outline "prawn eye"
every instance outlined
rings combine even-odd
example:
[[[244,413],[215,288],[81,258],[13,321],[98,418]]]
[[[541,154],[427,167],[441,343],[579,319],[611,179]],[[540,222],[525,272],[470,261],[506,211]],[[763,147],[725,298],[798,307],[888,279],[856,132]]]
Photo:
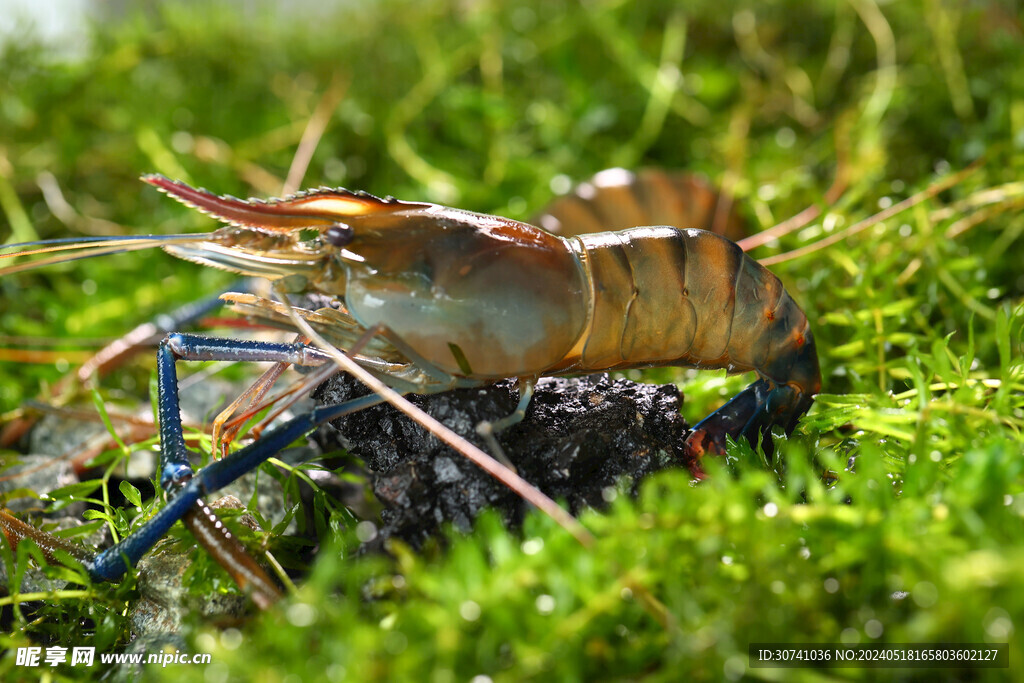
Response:
[[[354,238],[354,232],[351,226],[340,223],[336,223],[325,230],[323,234],[324,239],[333,246],[341,248],[351,243]]]

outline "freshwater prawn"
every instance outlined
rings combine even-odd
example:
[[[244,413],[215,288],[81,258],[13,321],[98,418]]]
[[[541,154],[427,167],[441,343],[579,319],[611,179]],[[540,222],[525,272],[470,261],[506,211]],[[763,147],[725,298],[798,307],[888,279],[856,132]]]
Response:
[[[279,199],[261,200],[220,196],[156,174],[142,179],[186,205],[220,220],[225,226],[209,233],[48,244],[7,256],[48,254],[36,262],[0,268],[0,275],[74,258],[158,246],[179,258],[271,281],[279,296],[315,294],[333,298],[337,306],[312,310],[242,292],[222,296],[244,315],[299,333],[313,342],[277,343],[218,339],[183,333],[168,333],[157,351],[161,448],[160,484],[168,493],[169,503],[135,532],[94,558],[77,554],[95,579],[116,580],[182,517],[199,538],[218,525],[201,499],[252,469],[318,425],[382,401],[396,403],[400,393],[432,393],[517,377],[522,401],[513,414],[493,425],[500,429],[522,418],[537,378],[667,365],[757,372],[758,380],[695,426],[680,448],[685,464],[700,477],[702,456],[725,453],[727,440],[743,438],[770,451],[772,426],[791,432],[820,389],[821,377],[813,335],[806,317],[776,277],[725,236],[699,229],[667,226],[632,227],[615,232],[597,231],[599,224],[565,237],[527,223],[423,202],[410,202],[341,189],[319,188]],[[259,440],[195,472],[182,433],[175,364],[179,360],[247,360],[320,367],[335,363],[370,385],[375,393],[337,406],[323,406],[266,432]],[[4,512],[0,522],[11,543],[30,535],[42,546],[68,550]],[[537,221],[549,228],[582,223],[572,202],[562,202]],[[492,461],[473,459],[522,494],[527,485]],[[535,491],[531,501],[569,526],[565,512]],[[243,564],[233,549],[226,558],[212,540],[204,545],[228,566]],[[265,583],[246,568],[231,572],[244,586]],[[472,445],[448,442],[468,456]],[[657,193],[659,180],[654,178],[647,192]]]

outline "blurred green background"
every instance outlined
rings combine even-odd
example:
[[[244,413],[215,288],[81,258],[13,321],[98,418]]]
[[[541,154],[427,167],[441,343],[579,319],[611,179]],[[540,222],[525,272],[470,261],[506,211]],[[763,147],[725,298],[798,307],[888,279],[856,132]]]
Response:
[[[732,195],[755,233],[814,205],[822,214],[806,228],[752,252],[758,258],[817,243],[972,164],[977,170],[937,197],[818,250],[773,267],[812,320],[825,376],[824,393],[782,452],[786,473],[770,473],[743,447],[736,472],[719,471],[697,488],[679,473],[660,476],[635,502],[619,497],[610,513],[583,518],[601,540],[586,552],[544,519],[531,519],[523,535],[510,535],[490,520],[443,552],[417,556],[397,547],[392,558],[321,558],[295,598],[233,631],[196,621],[186,632],[193,650],[214,652],[211,668],[167,668],[166,675],[222,680],[241,678],[490,680],[627,678],[778,679],[784,671],[746,669],[748,642],[1010,642],[1012,669],[1021,672],[1024,547],[1021,429],[1024,425],[1024,275],[1019,264],[1024,250],[1024,16],[1018,2],[925,0],[902,2],[456,2],[381,0],[361,3],[179,2],[55,4],[50,10],[74,29],[49,41],[8,7],[0,50],[0,239],[8,243],[78,235],[165,233],[210,229],[211,223],[137,182],[140,173],[157,172],[238,197],[278,195],[289,180],[304,187],[327,184],[525,218],[572,184],[612,165],[701,171]],[[0,411],[9,416],[103,340],[228,283],[230,277],[152,251],[67,264],[0,278]],[[76,638],[114,649],[128,636],[117,628],[122,598],[97,585],[95,601],[56,600],[53,613],[2,638],[6,648],[67,636],[69,624],[102,623],[101,635],[79,625]],[[750,379],[661,369],[644,378],[681,383],[691,421],[717,406]],[[148,358],[139,371],[118,373],[102,389],[104,397],[145,396]],[[789,671],[807,679],[917,678],[915,670]],[[965,671],[928,671],[928,679],[958,679]],[[7,653],[0,670],[21,674]],[[838,483],[822,483],[825,468],[839,474]],[[66,667],[58,676],[89,675]]]

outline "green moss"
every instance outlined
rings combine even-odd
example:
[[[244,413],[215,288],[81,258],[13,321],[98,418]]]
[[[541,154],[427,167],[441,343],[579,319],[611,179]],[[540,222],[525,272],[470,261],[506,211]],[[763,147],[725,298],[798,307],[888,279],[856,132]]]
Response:
[[[301,185],[337,185],[524,218],[551,198],[553,177],[581,180],[613,164],[694,169],[727,186],[756,232],[816,204],[823,218],[752,255],[771,256],[838,232],[981,158],[977,171],[937,197],[818,251],[772,266],[812,320],[825,377],[824,393],[791,439],[777,448],[788,465],[780,475],[764,470],[745,446],[735,472],[717,471],[699,487],[670,472],[645,485],[638,501],[618,499],[610,512],[583,518],[599,542],[586,551],[546,519],[531,517],[522,536],[509,535],[490,517],[442,551],[419,555],[395,546],[390,558],[352,558],[338,547],[322,551],[296,595],[233,632],[196,621],[185,632],[191,650],[214,653],[211,667],[170,666],[162,675],[213,680],[244,679],[533,679],[778,677],[776,671],[746,671],[748,642],[1011,642],[1011,666],[1019,671],[1021,647],[1024,386],[1024,279],[1020,275],[1024,157],[1023,42],[1007,4],[872,3],[460,3],[387,1],[295,12],[268,3],[244,10],[234,3],[166,3],[96,22],[86,59],[63,62],[30,38],[3,46],[0,62],[0,239],[34,232],[42,239],[102,231],[139,233],[199,230],[210,225],[136,182],[141,172],[161,172],[242,197],[278,193],[307,123],[324,96],[338,101]],[[227,275],[143,251],[0,278],[3,355],[25,361],[24,349],[89,350],[93,343],[229,283]],[[127,638],[122,612],[133,582],[87,588],[92,598],[60,597],[28,623],[14,613],[3,648],[53,642],[116,648]],[[0,361],[0,411],[10,414],[69,371],[52,357],[44,364]],[[708,413],[743,383],[716,375],[657,370],[650,378],[682,382],[690,419]],[[103,380],[104,400],[145,399],[150,359]],[[63,216],[52,196],[54,181],[76,214]],[[340,514],[323,505],[322,526],[345,527]],[[844,669],[835,678],[869,678],[879,671]],[[840,198],[827,195],[838,170],[846,187]],[[0,672],[23,676],[8,652]],[[914,670],[882,670],[882,676],[915,678]],[[118,510],[110,520],[123,533],[129,520]],[[89,677],[83,670],[63,667],[57,676]]]

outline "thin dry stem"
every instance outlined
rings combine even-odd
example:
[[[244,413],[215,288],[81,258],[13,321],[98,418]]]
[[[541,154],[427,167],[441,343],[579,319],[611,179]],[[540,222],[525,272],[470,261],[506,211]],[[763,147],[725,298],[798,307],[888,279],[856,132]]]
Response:
[[[348,85],[348,80],[336,76],[318,104],[307,123],[295,153],[283,187],[283,195],[287,196],[297,191],[303,179],[314,154],[334,112],[344,96]]]
[[[943,191],[954,186],[966,178],[980,167],[980,163],[976,162],[970,166],[933,184],[933,185],[918,193],[845,229],[835,233],[815,242],[796,249],[759,260],[762,265],[769,266],[795,259],[823,249],[873,226],[933,197]]]

